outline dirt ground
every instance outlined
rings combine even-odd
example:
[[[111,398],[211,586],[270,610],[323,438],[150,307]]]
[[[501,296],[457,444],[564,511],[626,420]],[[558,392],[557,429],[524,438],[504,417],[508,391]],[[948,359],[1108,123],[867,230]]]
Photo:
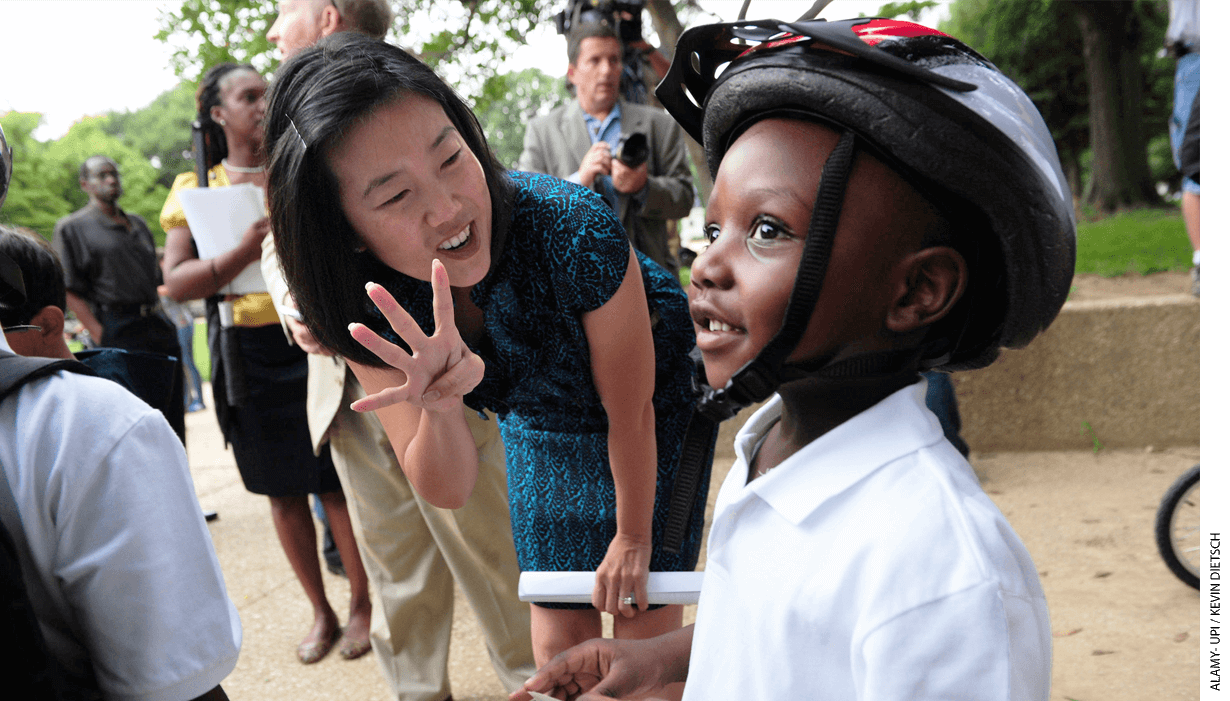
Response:
[[[1027,546],[1041,575],[1050,608],[1054,653],[1051,701],[1117,701],[1194,700],[1198,698],[1198,594],[1171,574],[1161,560],[1152,536],[1153,520],[1163,493],[1175,479],[1200,458],[1197,446],[1156,451],[975,453],[970,459],[983,485]],[[350,663],[333,654],[310,668],[295,662],[294,646],[307,630],[311,610],[273,534],[267,499],[244,492],[229,452],[223,451],[211,410],[189,415],[189,456],[202,507],[219,511],[222,517],[210,526],[229,589],[244,623],[244,641],[239,664],[223,684],[233,699],[387,699],[389,691],[371,655]],[[492,673],[481,633],[467,604],[458,592],[449,665],[453,696],[458,701],[499,701],[507,697]],[[1188,293],[1191,280],[1185,272],[1104,279],[1078,275],[1072,299],[1095,299],[1134,294]],[[341,610],[349,594],[344,578],[325,575],[329,598]],[[729,461],[716,464],[708,514]],[[685,620],[694,618],[694,607],[688,607]]]

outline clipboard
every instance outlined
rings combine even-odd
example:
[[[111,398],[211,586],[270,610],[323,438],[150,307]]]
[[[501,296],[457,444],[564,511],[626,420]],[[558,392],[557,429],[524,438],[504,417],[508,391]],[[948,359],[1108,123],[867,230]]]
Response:
[[[249,226],[266,215],[263,190],[249,182],[237,185],[211,188],[190,188],[179,190],[178,196],[201,259],[213,258],[237,247]],[[242,270],[239,275],[219,290],[220,294],[241,295],[268,291],[257,260]]]

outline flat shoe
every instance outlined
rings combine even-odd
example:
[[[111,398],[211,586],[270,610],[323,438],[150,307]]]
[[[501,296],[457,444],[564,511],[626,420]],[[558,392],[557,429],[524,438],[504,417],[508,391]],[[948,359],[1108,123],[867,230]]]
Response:
[[[341,631],[339,627],[333,631],[331,635],[324,639],[319,639],[314,642],[308,643],[301,643],[297,649],[297,653],[299,661],[304,664],[312,664],[322,660],[337,642],[341,636]]]
[[[362,639],[356,639],[349,637],[349,627],[340,645],[339,654],[343,659],[348,660],[356,659],[368,653],[371,649],[370,634],[362,636]]]

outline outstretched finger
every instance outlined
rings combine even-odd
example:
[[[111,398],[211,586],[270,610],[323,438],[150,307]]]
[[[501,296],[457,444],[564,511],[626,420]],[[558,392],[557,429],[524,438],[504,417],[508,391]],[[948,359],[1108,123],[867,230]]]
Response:
[[[442,331],[452,329],[455,323],[453,301],[447,272],[442,262],[433,258],[432,267],[433,307],[435,324],[435,334],[440,335]]]
[[[410,354],[404,349],[389,341],[361,323],[353,323],[347,328],[354,339],[388,365],[392,367],[405,370],[411,359]]]
[[[389,322],[392,329],[413,349],[421,348],[427,338],[415,320],[383,286],[373,282],[368,282],[365,287],[368,295]]]

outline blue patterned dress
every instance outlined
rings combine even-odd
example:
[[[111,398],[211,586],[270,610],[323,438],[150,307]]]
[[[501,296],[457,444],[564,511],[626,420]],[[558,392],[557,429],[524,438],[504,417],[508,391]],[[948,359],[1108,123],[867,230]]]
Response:
[[[515,194],[503,250],[485,278],[473,288],[472,299],[484,313],[485,337],[471,348],[487,364],[484,379],[464,400],[471,407],[497,413],[506,450],[512,528],[521,571],[593,571],[600,565],[616,532],[616,499],[607,446],[608,421],[591,374],[590,356],[581,316],[602,306],[614,295],[625,275],[630,247],[621,225],[608,206],[590,190],[546,175],[508,172]],[[695,370],[687,355],[696,344],[685,295],[676,278],[638,251],[637,256],[648,297],[656,361],[655,409],[658,465],[650,571],[687,571],[696,568],[708,481],[708,468],[701,482],[681,552],[670,554],[660,548],[679,461],[683,436],[695,404],[692,387]],[[373,276],[402,303],[428,335],[434,330],[430,285],[379,265]],[[371,304],[369,326],[404,349],[405,345]]]

